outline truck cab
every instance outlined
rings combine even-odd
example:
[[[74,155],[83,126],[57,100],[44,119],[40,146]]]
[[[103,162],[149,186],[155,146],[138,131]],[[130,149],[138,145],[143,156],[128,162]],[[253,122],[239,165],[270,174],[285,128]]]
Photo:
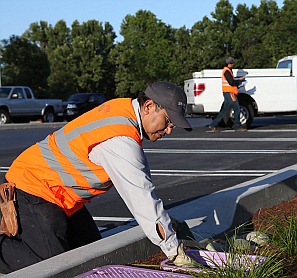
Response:
[[[5,124],[11,122],[28,122],[31,120],[36,120],[40,119],[44,122],[53,122],[59,117],[63,116],[62,100],[54,99],[36,99],[31,88],[24,86],[2,86],[0,89],[0,124]]]

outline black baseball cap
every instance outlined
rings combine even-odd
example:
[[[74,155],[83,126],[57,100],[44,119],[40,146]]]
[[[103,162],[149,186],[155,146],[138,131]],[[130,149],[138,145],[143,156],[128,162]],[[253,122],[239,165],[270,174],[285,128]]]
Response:
[[[191,131],[192,129],[190,125],[185,117],[185,113],[187,104],[187,98],[185,92],[179,87],[176,84],[164,81],[159,81],[161,82],[156,82],[149,85],[146,89],[144,93],[151,99],[158,104],[165,108],[169,118],[175,126],[186,129],[187,131]]]
[[[226,60],[226,64],[234,64],[235,63],[235,59],[232,57],[228,57]]]

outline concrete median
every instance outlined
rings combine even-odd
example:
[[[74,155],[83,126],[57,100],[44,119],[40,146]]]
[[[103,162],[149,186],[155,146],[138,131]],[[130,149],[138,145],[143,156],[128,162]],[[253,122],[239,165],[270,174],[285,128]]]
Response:
[[[214,193],[168,210],[170,215],[187,225],[180,225],[181,229],[185,229],[184,234],[188,234],[187,228],[189,227],[191,232],[194,236],[196,241],[203,239],[217,236],[234,227],[243,223],[247,222],[254,213],[261,208],[271,206],[285,200],[291,199],[297,192],[297,163],[272,174],[246,182]],[[137,260],[143,260],[160,250],[157,246],[153,245],[146,237],[138,225],[137,227],[115,234],[96,242],[59,255],[41,262],[6,275],[6,277],[22,278],[69,277],[73,277],[79,274],[84,273],[96,267],[115,264],[130,264]]]

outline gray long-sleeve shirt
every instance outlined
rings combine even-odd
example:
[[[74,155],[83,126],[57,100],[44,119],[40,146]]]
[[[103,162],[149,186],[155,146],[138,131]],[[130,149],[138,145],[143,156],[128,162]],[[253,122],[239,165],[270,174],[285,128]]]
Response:
[[[177,254],[178,241],[175,233],[172,229],[170,217],[164,209],[162,201],[156,197],[151,178],[149,165],[143,150],[135,140],[129,137],[122,136],[118,136],[103,142],[93,148],[89,155],[90,160],[94,163],[103,167],[109,176],[119,194],[143,230],[146,235],[154,244],[158,245],[167,256],[173,256]],[[139,102],[135,98],[132,102],[138,121],[140,128],[141,126]],[[161,239],[156,230],[156,224],[161,224],[165,232],[165,240]],[[141,136],[142,138],[142,129]]]

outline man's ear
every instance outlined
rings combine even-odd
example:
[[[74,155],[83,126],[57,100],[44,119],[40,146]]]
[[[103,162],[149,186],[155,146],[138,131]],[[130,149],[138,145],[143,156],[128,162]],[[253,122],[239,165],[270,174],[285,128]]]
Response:
[[[153,100],[149,99],[148,101],[147,99],[143,105],[143,111],[145,115],[149,114],[151,111],[155,111],[153,109],[155,108],[155,104]]]

